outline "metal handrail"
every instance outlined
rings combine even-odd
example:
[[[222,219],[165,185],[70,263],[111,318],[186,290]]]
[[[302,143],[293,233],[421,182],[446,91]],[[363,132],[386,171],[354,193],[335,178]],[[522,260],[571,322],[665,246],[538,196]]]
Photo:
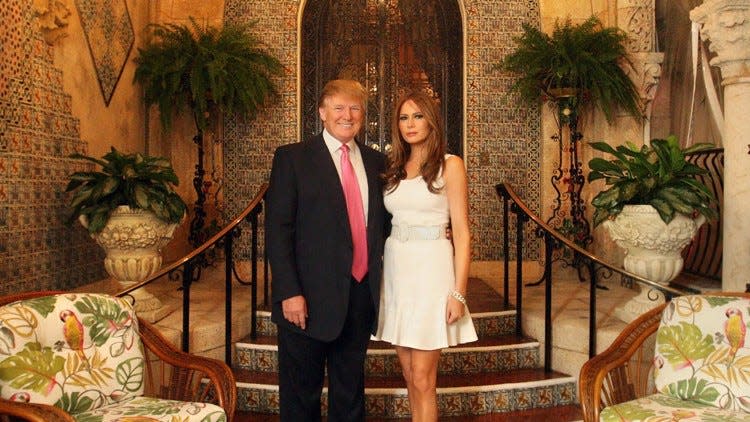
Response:
[[[596,355],[596,314],[597,266],[642,284],[648,288],[661,291],[668,300],[672,297],[695,293],[663,285],[630,272],[620,267],[608,262],[584,249],[545,222],[529,208],[508,183],[496,184],[496,192],[503,202],[503,244],[504,266],[503,283],[505,302],[507,308],[509,280],[509,242],[508,235],[509,229],[508,209],[516,215],[516,332],[519,336],[522,332],[521,322],[523,297],[522,272],[523,242],[524,225],[530,220],[538,227],[537,236],[544,237],[545,249],[545,272],[544,276],[545,288],[545,371],[551,371],[552,338],[551,307],[552,293],[551,285],[552,277],[552,254],[555,249],[567,248],[573,252],[575,260],[586,267],[589,277],[589,357]]]
[[[232,282],[235,271],[233,257],[233,239],[239,235],[240,229],[239,225],[246,220],[251,224],[251,279],[241,283],[251,285],[251,338],[255,339],[257,335],[257,293],[258,281],[257,277],[258,223],[258,216],[263,208],[263,201],[269,184],[265,183],[260,186],[254,198],[246,208],[222,229],[194,250],[183,257],[164,267],[146,279],[118,292],[116,296],[121,297],[129,294],[139,288],[149,285],[161,277],[174,275],[181,272],[183,300],[182,331],[182,350],[187,352],[189,348],[189,331],[190,287],[193,281],[199,280],[202,261],[209,249],[219,246],[223,247],[225,259],[225,285],[226,289],[225,308],[225,362],[231,366],[231,326]],[[265,286],[264,291],[268,292],[268,276],[267,271],[264,275]]]

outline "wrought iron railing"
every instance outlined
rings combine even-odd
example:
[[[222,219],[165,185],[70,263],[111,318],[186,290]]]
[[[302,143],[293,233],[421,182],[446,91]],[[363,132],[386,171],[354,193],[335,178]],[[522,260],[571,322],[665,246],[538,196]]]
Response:
[[[263,209],[263,202],[268,186],[263,184],[247,207],[225,227],[197,248],[182,258],[166,266],[145,280],[118,292],[116,296],[124,296],[163,277],[182,278],[182,331],[181,346],[183,351],[188,351],[190,342],[190,291],[192,283],[199,279],[210,252],[216,248],[222,248],[224,257],[225,299],[225,362],[231,366],[232,296],[232,284],[235,279],[242,284],[251,286],[250,336],[254,340],[257,336],[258,280],[258,235],[259,215]],[[235,240],[239,237],[243,220],[250,224],[249,240],[251,273],[249,280],[242,280],[237,273],[235,265]],[[268,266],[264,264],[264,305],[268,304]]]
[[[694,176],[696,179],[705,184],[718,200],[714,206],[719,218],[708,221],[701,226],[690,245],[685,249],[684,256],[685,261],[684,271],[695,276],[716,280],[721,280],[721,268],[723,256],[722,239],[723,182],[724,158],[724,151],[721,147],[687,154],[688,161],[706,170],[707,174]]]
[[[523,259],[524,233],[528,233],[525,224],[535,224],[535,234],[544,239],[544,275],[542,280],[545,289],[544,342],[544,368],[547,372],[551,371],[552,353],[552,308],[553,252],[558,249],[567,249],[573,256],[573,262],[583,267],[583,274],[589,283],[589,322],[588,345],[589,357],[596,355],[596,306],[598,278],[603,271],[609,274],[618,274],[628,280],[641,283],[643,287],[661,292],[668,300],[672,297],[692,293],[660,284],[643,278],[627,271],[596,256],[581,247],[551,226],[530,210],[508,183],[496,184],[496,191],[502,202],[503,212],[503,260],[504,264],[503,283],[504,307],[509,308],[510,264],[510,241],[511,223],[510,213],[515,214],[515,238],[516,278],[515,282],[516,334],[520,336],[523,331],[522,323],[523,307]]]

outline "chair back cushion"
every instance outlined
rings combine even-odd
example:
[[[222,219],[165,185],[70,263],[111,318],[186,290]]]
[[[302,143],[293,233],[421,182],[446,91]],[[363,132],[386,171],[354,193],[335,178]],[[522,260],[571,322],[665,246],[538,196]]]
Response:
[[[739,297],[693,295],[674,298],[665,308],[657,334],[654,362],[656,387],[661,393],[682,399],[726,409],[750,411],[750,346],[746,341],[747,324],[750,320],[750,299]]]
[[[55,405],[73,414],[94,409],[117,401],[143,395],[144,356],[135,313],[128,300],[99,294],[75,294],[71,293],[35,298],[16,302],[0,307],[0,397],[6,399]]]

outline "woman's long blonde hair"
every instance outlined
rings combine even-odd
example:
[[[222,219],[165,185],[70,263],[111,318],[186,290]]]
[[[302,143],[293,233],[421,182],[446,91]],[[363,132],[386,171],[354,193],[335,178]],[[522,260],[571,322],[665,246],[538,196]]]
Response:
[[[430,95],[422,91],[412,90],[405,93],[400,99],[396,106],[392,121],[392,148],[389,154],[387,167],[383,176],[385,181],[385,191],[389,192],[395,189],[406,176],[405,165],[411,153],[411,147],[402,136],[399,129],[399,117],[404,103],[411,100],[422,113],[431,131],[425,140],[427,151],[425,161],[420,168],[420,172],[427,185],[430,192],[437,193],[441,190],[442,186],[435,186],[435,182],[443,166],[447,145],[437,103]]]

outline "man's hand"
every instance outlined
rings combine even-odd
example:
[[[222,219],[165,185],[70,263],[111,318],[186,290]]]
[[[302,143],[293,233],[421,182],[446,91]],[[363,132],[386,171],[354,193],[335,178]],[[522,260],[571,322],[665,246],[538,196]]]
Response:
[[[282,301],[282,309],[284,318],[293,324],[304,330],[306,326],[306,319],[308,315],[306,303],[305,296],[299,295],[288,298]]]

